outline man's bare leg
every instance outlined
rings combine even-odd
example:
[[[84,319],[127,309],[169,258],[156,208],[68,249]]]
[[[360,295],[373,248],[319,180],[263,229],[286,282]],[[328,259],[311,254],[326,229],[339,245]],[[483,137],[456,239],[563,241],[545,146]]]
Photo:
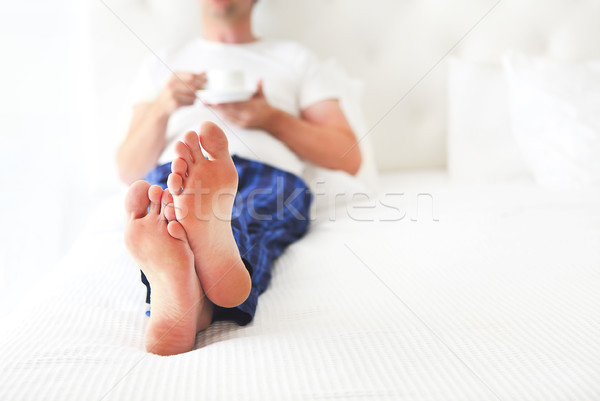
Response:
[[[212,304],[205,298],[194,268],[193,257],[184,229],[178,221],[167,221],[163,215],[174,217],[173,204],[170,205],[171,214],[167,205],[171,199],[167,191],[143,181],[137,181],[130,187],[125,200],[127,219],[125,231],[125,245],[146,276],[151,286],[151,314],[146,333],[146,351],[161,355],[173,355],[193,350],[196,333],[209,326],[212,318]]]
[[[174,198],[176,217],[185,230],[193,254],[196,271],[206,295],[214,304],[225,307],[234,307],[244,302],[250,293],[251,285],[250,276],[241,258],[231,227],[231,215],[238,182],[237,171],[228,150],[227,138],[221,129],[213,123],[207,122],[202,125],[199,135],[194,132],[187,132],[183,142],[176,143],[175,150],[178,157],[173,161],[171,174],[168,179],[168,187]],[[198,142],[210,156],[210,160],[205,159]]]

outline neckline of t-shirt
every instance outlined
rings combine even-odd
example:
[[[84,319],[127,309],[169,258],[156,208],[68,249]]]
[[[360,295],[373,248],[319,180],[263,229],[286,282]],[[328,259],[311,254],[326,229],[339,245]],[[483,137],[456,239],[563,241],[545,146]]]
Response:
[[[203,45],[218,48],[232,48],[236,47],[241,48],[247,48],[255,46],[260,45],[266,42],[266,40],[262,38],[258,38],[254,41],[241,43],[229,43],[209,40],[202,37],[197,38],[197,42]]]

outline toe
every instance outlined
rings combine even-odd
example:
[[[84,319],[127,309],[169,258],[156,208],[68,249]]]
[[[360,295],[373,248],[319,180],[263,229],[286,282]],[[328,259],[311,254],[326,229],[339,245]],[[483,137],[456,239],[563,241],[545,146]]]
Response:
[[[182,176],[178,174],[174,173],[172,173],[168,176],[167,183],[168,189],[170,193],[176,196],[180,195],[182,191],[183,181]]]
[[[160,214],[161,200],[163,192],[161,187],[157,185],[152,185],[148,191],[148,196],[150,203],[149,213]]]
[[[184,142],[179,141],[175,144],[174,151],[175,149],[175,154],[180,158],[184,159],[188,165],[189,165],[193,164],[194,160],[191,150],[189,148]]]
[[[164,218],[165,217],[168,222],[176,220],[176,215],[174,203],[170,203],[163,207]]]
[[[227,138],[224,132],[215,124],[211,122],[204,122],[200,129],[200,141],[204,149],[209,153],[212,158],[217,159],[227,157],[229,157],[228,144]]]
[[[147,213],[148,206],[150,202],[148,195],[150,185],[147,181],[138,180],[129,187],[125,200],[125,208],[126,212],[136,219],[145,216]]]
[[[186,233],[183,227],[179,222],[175,221],[170,221],[168,224],[167,229],[170,235],[174,238],[187,242],[187,238]]]
[[[171,170],[172,172],[180,175],[183,177],[186,175],[187,171],[187,166],[188,168],[186,161],[182,158],[175,158],[172,163],[171,166]]]
[[[169,190],[165,190],[162,192],[161,201],[161,208],[160,212],[163,217],[168,220],[167,214],[166,211],[167,205],[173,202],[173,198],[170,193]]]
[[[165,190],[164,192],[163,190],[163,195],[161,200],[163,204],[163,206],[173,203],[173,197],[169,190]]]
[[[184,136],[183,140],[193,154],[195,160],[199,160],[202,159],[202,154],[199,142],[199,138],[197,134],[193,131],[188,131]]]

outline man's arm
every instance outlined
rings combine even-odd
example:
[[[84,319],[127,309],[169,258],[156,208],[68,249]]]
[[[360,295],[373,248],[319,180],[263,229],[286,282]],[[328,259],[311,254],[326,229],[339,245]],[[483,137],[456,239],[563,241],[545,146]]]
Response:
[[[361,155],[356,138],[343,113],[337,100],[324,100],[302,110],[300,118],[291,115],[268,104],[262,90],[260,82],[257,92],[250,100],[243,102],[218,105],[213,105],[226,119],[244,128],[258,128],[266,131],[283,142],[300,157],[315,164],[326,168],[343,170],[351,174],[357,174],[361,164]]]
[[[302,158],[315,164],[326,168],[342,170],[354,175],[358,172],[361,164],[361,154],[356,142],[356,138],[336,100],[323,100],[301,111],[301,118],[297,118],[278,109],[273,117],[267,124],[266,130],[286,144],[291,149]]]
[[[129,184],[141,178],[156,165],[159,157],[165,146],[165,134],[168,121],[169,115],[158,109],[155,103],[142,103],[135,106],[129,129],[126,137],[118,149],[116,158],[119,177],[124,183]]]
[[[122,181],[129,184],[141,178],[155,166],[166,144],[166,129],[171,114],[180,107],[193,104],[196,98],[195,90],[202,88],[206,80],[204,74],[178,73],[173,75],[158,97],[152,102],[137,104],[134,108],[132,117],[126,138],[119,147],[116,158],[119,176]]]

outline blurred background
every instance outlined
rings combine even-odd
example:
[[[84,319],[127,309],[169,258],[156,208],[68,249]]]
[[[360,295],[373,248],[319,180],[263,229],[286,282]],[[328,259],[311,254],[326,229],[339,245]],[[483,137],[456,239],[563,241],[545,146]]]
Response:
[[[111,0],[59,0],[53,1],[26,0],[1,4],[0,41],[4,59],[0,66],[0,134],[2,194],[0,206],[0,299],[2,316],[9,314],[35,283],[42,280],[76,240],[93,209],[106,198],[122,190],[114,172],[114,152],[124,132],[127,89],[141,60],[155,50],[187,40],[200,33],[197,0]],[[485,65],[499,65],[507,48],[564,61],[600,60],[600,0],[377,0],[368,2],[356,0],[259,0],[256,11],[256,31],[261,36],[298,40],[324,58],[335,58],[350,74],[364,82],[363,106],[368,128],[366,133],[372,142],[379,171],[406,169],[444,169],[447,164],[448,100],[447,87],[448,55]]]

